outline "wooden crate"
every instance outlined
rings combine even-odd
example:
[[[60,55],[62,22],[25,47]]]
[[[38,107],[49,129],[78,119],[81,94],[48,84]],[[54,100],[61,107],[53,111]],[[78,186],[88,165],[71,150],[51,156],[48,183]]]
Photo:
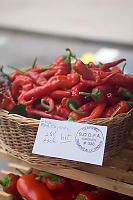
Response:
[[[91,164],[82,165],[85,167],[80,167],[83,166],[79,164],[79,168],[68,168],[57,165],[55,167],[53,163],[44,165],[43,166],[38,164],[32,164],[19,159],[0,149],[0,157],[9,161],[12,162],[19,163],[17,164],[26,166],[26,171],[28,167],[32,167],[39,170],[44,171],[50,172],[55,174],[63,176],[91,184],[96,186],[114,191],[123,194],[128,195],[133,197],[133,132],[131,132],[128,141],[122,151],[116,156],[114,156],[108,159],[109,160],[104,160],[104,162],[103,166],[89,165]],[[11,165],[9,165],[9,169],[13,170],[12,169]]]

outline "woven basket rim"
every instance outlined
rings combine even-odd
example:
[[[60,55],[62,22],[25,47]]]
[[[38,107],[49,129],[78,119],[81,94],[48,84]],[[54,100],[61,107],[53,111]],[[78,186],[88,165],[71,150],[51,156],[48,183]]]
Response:
[[[13,120],[14,119],[21,123],[36,124],[38,125],[40,121],[40,120],[32,118],[25,117],[17,114],[9,114],[9,112],[5,110],[0,108],[0,116],[4,115],[5,116],[9,119]],[[129,115],[133,116],[133,108],[126,113],[118,114],[117,116],[108,118],[100,118],[87,120],[79,121],[81,122],[75,121],[78,123],[84,123],[88,122],[92,123],[90,122],[94,123],[98,121],[98,120],[104,122],[108,122],[114,120],[114,119],[123,117],[127,115]]]

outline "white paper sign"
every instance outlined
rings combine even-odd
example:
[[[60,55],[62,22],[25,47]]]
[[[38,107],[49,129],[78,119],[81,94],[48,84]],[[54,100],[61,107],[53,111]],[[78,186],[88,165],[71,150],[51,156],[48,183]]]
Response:
[[[106,138],[107,128],[106,126],[102,126],[87,124],[79,123],[68,121],[62,121],[50,119],[42,118],[39,125],[38,130],[33,149],[32,153],[47,156],[54,157],[71,160],[82,162],[99,165],[102,165],[104,153],[105,144]]]

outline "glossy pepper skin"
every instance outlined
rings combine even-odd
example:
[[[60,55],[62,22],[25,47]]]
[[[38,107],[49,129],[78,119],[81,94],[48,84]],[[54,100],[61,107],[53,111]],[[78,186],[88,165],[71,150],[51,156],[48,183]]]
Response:
[[[54,192],[53,195],[55,200],[74,200],[76,196],[75,191],[68,187],[67,189],[66,187],[66,189],[62,191]]]
[[[122,113],[125,113],[129,111],[129,108],[133,106],[133,102],[125,101],[121,101],[116,104],[107,108],[105,108],[107,109],[103,112],[102,117],[107,118],[108,117],[112,117],[113,114],[115,116]],[[116,114],[115,112],[116,110]]]
[[[86,191],[81,191],[83,192],[80,192],[77,196],[75,200],[94,200],[94,198],[92,194],[90,192]]]
[[[79,82],[78,76],[75,74],[69,74],[66,76],[60,75],[51,77],[47,82],[45,85],[41,86],[39,86],[30,90],[25,92],[19,99],[19,103],[25,105],[28,103],[26,102],[32,99],[37,98],[38,98],[45,95],[50,93],[55,90],[59,88],[62,89],[66,88],[70,88]]]
[[[9,174],[2,179],[0,181],[1,186],[2,184],[3,190],[3,191],[9,194],[11,194],[18,198],[20,197],[20,195],[17,189],[17,182],[19,178],[19,176],[12,173]]]
[[[17,182],[17,188],[19,192],[21,195],[22,196],[27,200],[54,200],[54,198],[50,192],[45,185],[45,184],[40,181],[35,180],[36,177],[38,177],[34,174],[27,174],[29,175],[25,175],[21,176]]]
[[[94,108],[89,116],[82,118],[79,120],[77,121],[81,122],[80,121],[93,119],[100,118],[101,117],[103,112],[105,108],[107,103],[105,102],[101,103],[98,103],[95,108]]]
[[[78,110],[82,112],[84,112],[84,114],[82,115],[74,112],[74,111],[70,113],[68,120],[77,121],[82,118],[85,117],[87,117],[95,107],[96,105],[94,101],[92,101],[88,102],[88,103],[83,105],[76,110]]]
[[[64,190],[67,186],[67,179],[63,177],[57,176],[55,177],[46,177],[45,181],[46,185],[50,191],[55,191],[53,192],[57,191],[61,191]]]

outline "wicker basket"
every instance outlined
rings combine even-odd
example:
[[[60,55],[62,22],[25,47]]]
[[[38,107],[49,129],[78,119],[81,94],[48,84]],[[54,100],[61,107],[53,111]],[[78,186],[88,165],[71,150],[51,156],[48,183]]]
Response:
[[[79,165],[79,163],[75,161],[69,161],[61,159],[42,156],[35,155],[31,153],[34,143],[39,123],[39,120],[24,117],[14,114],[8,114],[8,112],[2,109],[0,109],[0,144],[2,148],[13,155],[30,163],[35,164],[45,164],[52,163],[56,165],[60,164],[66,167],[70,167]],[[115,154],[116,154],[122,149],[126,142],[129,134],[132,127],[133,119],[133,109],[127,113],[121,114],[113,118],[103,118],[95,119],[87,121],[83,121],[82,123],[87,123],[92,124],[103,125],[108,126],[108,130],[106,142],[104,158],[106,158]]]

